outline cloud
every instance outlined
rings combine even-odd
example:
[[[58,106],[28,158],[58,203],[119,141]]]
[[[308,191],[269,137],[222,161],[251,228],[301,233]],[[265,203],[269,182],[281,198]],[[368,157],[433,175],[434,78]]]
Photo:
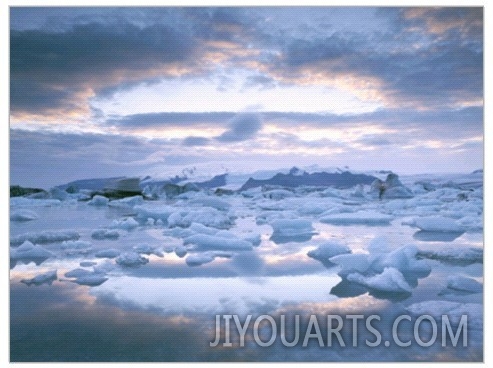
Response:
[[[123,82],[148,78],[154,74],[165,75],[167,70],[174,68],[173,64],[179,62],[185,65],[192,59],[194,40],[186,33],[166,26],[157,24],[141,28],[128,23],[108,25],[96,23],[74,25],[71,29],[60,32],[37,30],[11,30],[10,37],[11,89],[11,108],[14,113],[20,111],[35,113],[42,113],[48,109],[68,108],[72,105],[84,105],[88,96],[103,88],[109,87]]]
[[[253,138],[258,131],[262,128],[262,123],[260,115],[256,113],[240,113],[235,116],[229,123],[228,130],[216,138],[218,140],[222,142],[235,142],[242,141]]]
[[[202,113],[159,112],[155,113],[151,113],[135,114],[107,119],[104,125],[115,126],[131,130],[133,129],[148,128],[171,127],[180,127],[184,128],[189,127],[199,127],[204,124],[221,126],[226,124],[227,120],[233,117],[235,113],[227,112],[210,112]]]
[[[207,138],[203,137],[193,136],[188,136],[190,137],[186,137],[183,141],[182,144],[186,146],[203,146],[207,145],[211,143],[211,140]]]

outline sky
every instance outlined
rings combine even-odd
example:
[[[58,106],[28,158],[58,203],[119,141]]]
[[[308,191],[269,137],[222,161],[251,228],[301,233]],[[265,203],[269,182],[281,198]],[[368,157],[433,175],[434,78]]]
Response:
[[[399,174],[446,172],[470,172],[483,167],[484,112],[483,105],[483,7],[340,7],[318,6],[250,7],[28,7],[10,6],[10,40],[10,183],[44,188],[78,179],[130,175],[165,177],[193,167],[200,171],[218,174],[227,171],[252,171],[296,166],[345,167],[358,171],[391,170]]]

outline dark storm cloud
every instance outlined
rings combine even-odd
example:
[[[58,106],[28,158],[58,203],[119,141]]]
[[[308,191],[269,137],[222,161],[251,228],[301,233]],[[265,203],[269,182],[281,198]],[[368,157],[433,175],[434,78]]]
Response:
[[[262,123],[260,115],[256,113],[240,113],[233,118],[229,123],[228,130],[216,138],[218,140],[222,142],[236,142],[246,140],[254,137],[257,132],[262,128]]]
[[[483,90],[483,67],[482,10],[477,8],[443,9],[426,9],[422,13],[411,7],[408,11],[416,10],[414,14],[406,16],[404,8],[397,13],[392,9],[388,9],[400,23],[396,25],[397,33],[333,33],[330,37],[308,39],[292,39],[285,42],[279,62],[270,70],[287,79],[296,80],[305,76],[307,69],[333,76],[355,75],[362,80],[376,78],[384,83],[381,93],[395,102],[433,106],[449,105],[464,99],[481,99]]]
[[[207,138],[203,137],[193,136],[188,136],[190,137],[186,137],[183,141],[182,144],[186,146],[203,146],[207,145],[211,143],[211,140]]]
[[[134,114],[110,119],[106,121],[106,124],[110,126],[117,126],[128,130],[143,128],[176,127],[197,127],[204,124],[220,126],[226,126],[227,121],[233,117],[235,113],[227,112],[191,113],[167,112],[162,112],[160,113],[156,113]]]
[[[83,92],[87,88],[94,90],[120,83],[125,75],[131,80],[145,77],[145,72],[154,68],[159,68],[178,61],[185,63],[191,56],[194,44],[189,35],[164,25],[154,25],[140,28],[127,22],[111,26],[98,23],[90,23],[82,25],[74,25],[71,29],[61,32],[51,32],[40,30],[11,31],[10,37],[11,97],[11,109],[35,112],[45,109],[65,107],[73,100],[77,100],[76,94]]]

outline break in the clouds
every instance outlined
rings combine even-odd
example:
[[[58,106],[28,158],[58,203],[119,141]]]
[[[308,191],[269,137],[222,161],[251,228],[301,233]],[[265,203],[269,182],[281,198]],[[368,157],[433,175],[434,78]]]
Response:
[[[273,165],[289,158],[305,162],[326,160],[335,165],[362,166],[369,154],[399,171],[399,166],[415,157],[420,148],[425,156],[415,170],[432,169],[425,164],[433,161],[445,171],[455,171],[456,162],[470,162],[459,167],[474,169],[482,165],[483,91],[483,9],[479,7],[236,7],[232,8],[166,7],[150,8],[10,7],[10,102],[11,154],[30,144],[21,139],[33,139],[25,130],[72,142],[74,134],[92,143],[96,137],[105,137],[105,143],[123,147],[122,142],[134,140],[139,148],[135,162],[148,163],[169,163],[169,157],[179,157],[184,151],[189,158],[198,157],[216,161],[228,159],[257,162],[251,158],[262,154]],[[109,160],[121,168],[129,164],[127,151],[121,148],[122,156]],[[12,159],[24,169],[44,157],[38,153],[38,158]],[[78,149],[71,152],[64,156],[84,161],[88,154]],[[101,160],[118,151],[106,148],[99,151]],[[37,175],[43,175],[44,166],[37,165]]]

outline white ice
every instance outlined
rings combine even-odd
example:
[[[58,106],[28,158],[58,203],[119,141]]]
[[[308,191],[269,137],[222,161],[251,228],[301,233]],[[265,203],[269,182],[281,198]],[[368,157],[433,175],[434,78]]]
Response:
[[[120,235],[118,231],[117,230],[99,229],[98,230],[94,230],[91,234],[92,239],[101,240],[107,239],[114,240],[118,239]]]
[[[436,232],[464,232],[465,228],[459,224],[453,219],[440,216],[429,216],[427,217],[418,217],[413,220],[411,224],[423,231]]]
[[[60,242],[70,240],[78,240],[80,236],[78,232],[74,231],[44,231],[37,233],[27,233],[16,236],[10,238],[10,242],[11,246],[19,245],[27,241],[37,244],[44,244],[49,243]]]
[[[46,284],[50,285],[54,282],[53,281],[57,280],[57,270],[53,270],[45,273],[36,275],[34,278],[28,279],[22,279],[21,282],[29,286],[33,285],[40,286],[38,285]]]
[[[19,209],[11,212],[10,216],[10,220],[12,221],[16,221],[20,222],[36,220],[39,217],[37,213],[33,211],[26,209]]]
[[[91,200],[87,202],[88,205],[99,206],[105,206],[109,203],[109,199],[106,197],[99,195],[95,195]]]
[[[252,243],[249,242],[242,239],[208,235],[204,234],[196,234],[191,236],[184,239],[184,245],[193,245],[192,249],[199,250],[214,250],[237,251],[248,251],[253,249]]]
[[[362,275],[359,273],[353,273],[348,275],[347,278],[350,281],[358,283],[366,286],[372,289],[387,292],[412,292],[412,287],[408,284],[403,275],[400,271],[393,267],[386,267],[382,273],[372,276],[367,277]]]
[[[139,253],[135,252],[126,252],[121,254],[115,259],[116,263],[124,267],[137,267],[145,264],[149,262],[149,260],[145,257],[141,256]]]
[[[326,216],[320,218],[320,222],[338,225],[362,224],[367,225],[382,225],[389,224],[394,218],[394,216],[384,214],[374,211],[368,210],[351,213],[343,213]]]
[[[459,275],[450,275],[447,279],[447,288],[454,290],[467,292],[472,293],[479,293],[483,292],[483,284],[482,284],[474,279],[466,277]]]
[[[342,254],[350,253],[351,251],[348,246],[335,241],[330,241],[320,245],[318,248],[309,251],[307,254],[310,257],[322,261],[328,261],[332,257]]]

